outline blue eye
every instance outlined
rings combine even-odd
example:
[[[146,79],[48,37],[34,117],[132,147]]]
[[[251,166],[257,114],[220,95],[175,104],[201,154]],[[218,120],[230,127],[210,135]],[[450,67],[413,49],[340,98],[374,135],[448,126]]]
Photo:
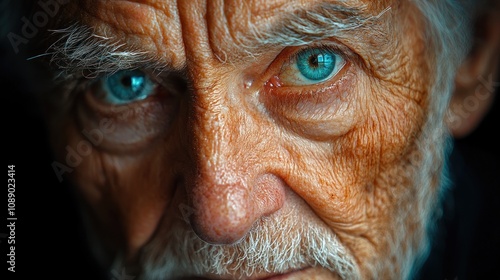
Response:
[[[295,54],[290,61],[282,66],[279,76],[281,84],[285,86],[299,86],[319,84],[328,80],[333,77],[343,68],[346,63],[345,59],[335,51],[328,47],[311,47],[301,50]]]
[[[298,53],[296,59],[296,65],[301,74],[306,78],[312,81],[318,82],[329,78],[335,69],[336,61],[336,54],[331,51],[318,48],[312,49],[306,49]]]
[[[107,102],[114,104],[125,104],[144,99],[146,98],[154,92],[155,83],[148,78],[141,70],[123,70],[105,78],[103,82],[105,98]]]

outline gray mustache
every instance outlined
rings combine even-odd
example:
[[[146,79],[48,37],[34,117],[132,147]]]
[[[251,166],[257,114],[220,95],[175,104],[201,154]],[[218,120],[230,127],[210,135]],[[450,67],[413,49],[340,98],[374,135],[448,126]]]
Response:
[[[204,242],[193,232],[187,224],[180,222],[175,225],[175,229],[166,230],[166,235],[162,246],[160,241],[149,244],[145,251],[142,259],[144,268],[143,275],[138,279],[164,279],[167,275],[173,279],[189,277],[212,276],[226,276],[230,279],[243,279],[265,273],[282,273],[306,267],[322,267],[337,274],[343,279],[360,279],[356,263],[334,233],[324,225],[314,220],[308,219],[297,213],[291,212],[287,214],[265,217],[258,221],[246,236],[237,243],[229,245],[215,245]]]

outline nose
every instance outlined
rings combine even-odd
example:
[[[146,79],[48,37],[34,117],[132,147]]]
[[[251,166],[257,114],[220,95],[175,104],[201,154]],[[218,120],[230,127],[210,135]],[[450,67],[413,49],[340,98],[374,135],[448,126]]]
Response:
[[[280,209],[284,201],[284,189],[281,182],[278,178],[271,175],[265,175],[256,180],[259,183],[251,185],[245,180],[248,178],[239,178],[233,182],[227,183],[221,182],[219,176],[221,174],[213,170],[207,171],[194,183],[191,196],[194,212],[190,220],[191,225],[199,237],[208,243],[217,244],[232,244],[243,238],[257,220]]]
[[[259,117],[245,109],[244,100],[235,97],[234,89],[230,98],[228,91],[219,86],[214,86],[197,91],[192,112],[191,135],[191,166],[184,176],[190,203],[193,209],[190,222],[193,229],[201,239],[213,244],[229,244],[234,243],[243,238],[257,220],[264,216],[269,215],[280,209],[285,202],[285,182],[278,176],[273,174],[271,167],[273,162],[267,155],[272,154],[272,146],[262,130],[265,126],[259,121]]]
[[[228,46],[225,50],[229,53],[231,37],[224,26],[210,26],[215,32],[209,32],[209,21],[204,17],[204,13],[196,12],[197,7],[203,11],[208,3],[203,2],[179,1],[179,14],[184,34],[183,39],[187,61],[187,65],[192,93],[189,104],[189,132],[185,143],[190,146],[187,150],[187,168],[183,168],[181,176],[186,185],[188,200],[192,207],[189,220],[193,229],[201,239],[214,244],[232,244],[243,238],[256,221],[279,210],[285,202],[285,185],[281,168],[276,166],[277,153],[273,149],[277,142],[266,128],[270,128],[273,122],[260,116],[259,111],[261,107],[256,101],[257,95],[251,93],[241,77],[246,71],[254,71],[248,67],[244,67],[244,62],[235,64],[222,62],[216,54],[218,47],[212,42],[222,42],[219,38],[227,38]],[[193,21],[207,24],[192,24]]]

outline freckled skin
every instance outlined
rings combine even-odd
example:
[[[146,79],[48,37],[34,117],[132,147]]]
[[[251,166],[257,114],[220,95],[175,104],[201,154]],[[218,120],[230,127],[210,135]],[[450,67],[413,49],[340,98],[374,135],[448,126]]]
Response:
[[[147,99],[142,104],[144,110],[125,118],[110,115],[115,127],[112,136],[116,140],[128,129],[139,134],[148,126],[153,132],[146,143],[97,145],[70,175],[90,216],[90,225],[104,241],[105,249],[110,255],[124,253],[133,265],[141,248],[153,239],[158,228],[168,226],[168,220],[180,218],[179,205],[188,205],[192,211],[189,219],[196,233],[208,243],[230,244],[244,237],[257,219],[279,211],[286,199],[285,190],[290,189],[303,199],[319,218],[338,235],[355,259],[364,278],[391,278],[399,273],[398,260],[393,258],[390,245],[393,240],[401,203],[408,203],[409,207],[419,207],[411,199],[411,179],[400,174],[408,155],[416,149],[414,142],[421,129],[427,109],[426,99],[432,79],[421,36],[423,28],[416,9],[404,1],[367,2],[366,9],[374,16],[390,5],[393,11],[383,17],[379,26],[387,40],[382,50],[373,50],[367,42],[346,41],[356,49],[358,60],[350,60],[338,83],[324,86],[320,97],[299,97],[300,90],[269,89],[265,82],[273,77],[265,72],[269,65],[287,59],[279,56],[281,47],[255,52],[264,54],[251,58],[238,51],[237,35],[249,29],[250,23],[258,27],[279,20],[281,14],[302,5],[312,5],[314,1],[245,1],[248,5],[235,1],[181,1],[177,3],[149,0],[138,3],[125,1],[79,1],[69,5],[68,11],[77,10],[81,21],[96,27],[97,32],[114,34],[133,45],[154,53],[160,62],[185,74],[191,91],[171,101],[174,105],[151,107],[150,103],[163,102],[167,99]],[[102,118],[91,109],[79,110],[86,101],[77,98],[55,105],[54,113],[48,118],[57,157],[64,159],[66,146],[75,147],[86,137],[80,132],[95,128],[97,123],[83,120]],[[333,279],[330,274],[319,268],[308,269],[308,279]],[[414,220],[408,219],[404,239],[412,239]],[[406,240],[402,246],[419,246]],[[352,5],[360,5],[363,1],[352,1]],[[228,63],[220,62],[224,56]]]

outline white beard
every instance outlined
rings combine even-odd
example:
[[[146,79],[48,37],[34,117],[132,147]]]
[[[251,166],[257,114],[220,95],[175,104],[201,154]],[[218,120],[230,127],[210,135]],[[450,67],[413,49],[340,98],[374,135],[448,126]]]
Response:
[[[213,245],[202,241],[185,221],[178,219],[170,229],[163,228],[157,239],[148,245],[143,252],[142,262],[144,270],[139,279],[174,279],[179,277],[216,275],[221,276],[225,279],[243,279],[263,273],[282,273],[311,266],[321,266],[337,274],[344,279],[359,279],[358,269],[353,259],[334,233],[320,220],[315,215],[297,195],[287,192],[287,201],[282,209],[268,217],[261,218],[243,239],[235,244],[227,245]]]

